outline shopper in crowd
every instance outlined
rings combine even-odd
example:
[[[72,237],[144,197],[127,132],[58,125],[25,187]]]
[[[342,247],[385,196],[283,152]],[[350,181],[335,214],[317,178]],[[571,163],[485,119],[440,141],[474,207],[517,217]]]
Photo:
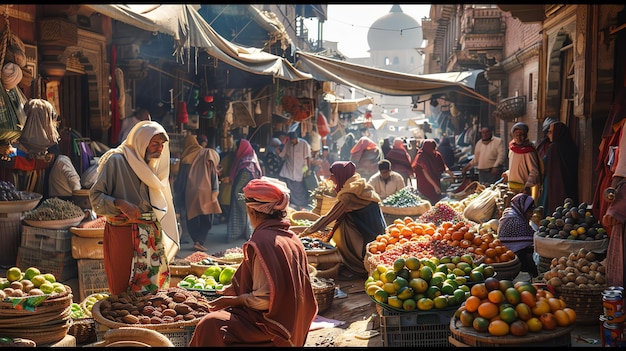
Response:
[[[307,235],[324,229],[331,223],[335,221],[331,234],[336,247],[342,258],[343,268],[340,272],[340,279],[367,278],[368,272],[365,268],[364,261],[367,244],[375,239],[379,235],[385,233],[386,223],[380,205],[381,199],[374,189],[356,170],[356,165],[349,161],[336,161],[331,166],[331,181],[335,184],[335,188],[337,201],[327,213],[321,216],[300,234]]]
[[[350,150],[353,148],[356,143],[355,138],[353,133],[347,133],[344,137],[344,142],[341,147],[340,150],[339,154],[340,160],[345,161],[346,161],[350,160],[350,156],[351,156]]]
[[[450,137],[445,137],[445,135],[439,143],[438,142],[437,150],[442,156],[445,163],[448,168],[452,168],[456,162],[455,151]]]
[[[199,145],[204,148],[205,147],[207,147],[208,143],[208,139],[206,135],[202,134],[198,134],[196,138]]]
[[[121,144],[128,135],[130,131],[138,122],[143,121],[150,121],[151,117],[149,111],[144,108],[138,108],[133,115],[123,119],[122,123],[118,137],[118,140]]]
[[[271,178],[252,179],[243,189],[247,213],[254,230],[250,240],[243,244],[244,259],[234,274],[231,284],[225,287],[217,299],[210,301],[210,313],[203,317],[197,325],[189,345],[193,347],[256,346],[304,347],[309,330],[318,310],[308,270],[308,260],[305,248],[295,233],[289,229],[290,224],[286,216],[289,199],[289,191],[283,183]]]
[[[266,149],[264,166],[265,164],[265,170],[264,175],[274,178],[278,179],[280,171],[284,162],[280,157],[278,153],[282,144],[279,138],[272,138],[270,142],[269,147]]]
[[[386,155],[385,157],[391,164],[391,170],[396,172],[400,174],[406,183],[411,184],[411,180],[413,172],[411,164],[411,159],[409,154],[404,145],[404,140],[399,137],[395,137],[393,141],[392,147]]]
[[[393,137],[383,138],[381,145],[381,149],[383,153],[383,155],[386,159],[387,153],[391,150],[392,146],[392,143],[391,138]]]
[[[127,291],[154,291],[169,287],[170,277],[168,263],[173,260],[179,248],[179,235],[169,178],[170,166],[169,136],[166,131],[159,123],[152,121],[143,121],[135,125],[121,145],[106,152],[99,160],[97,179],[90,190],[89,196],[92,207],[97,216],[106,216],[103,245],[104,255],[104,265],[110,294],[118,294]]]
[[[363,135],[357,142],[350,152],[351,153],[350,160],[357,166],[356,170],[366,181],[378,171],[378,164],[384,157],[380,146],[368,137]]]
[[[229,179],[232,184],[227,231],[227,241],[231,242],[241,237],[250,238],[253,229],[248,218],[245,201],[241,196],[242,190],[251,180],[261,178],[262,176],[262,171],[258,161],[257,155],[249,141],[245,139],[241,139],[236,142],[237,147],[236,158],[230,173]]]
[[[512,127],[511,131],[512,139],[509,144],[509,151],[508,155],[509,161],[509,169],[502,173],[503,182],[508,183],[508,189],[514,193],[518,193],[522,192],[532,196],[536,200],[538,199],[543,175],[543,163],[538,154],[533,144],[528,138],[528,134],[529,128],[525,123],[519,122]]]
[[[436,149],[437,143],[432,139],[425,139],[414,160],[412,166],[417,182],[417,188],[420,194],[425,198],[433,205],[444,197],[441,190],[441,177],[444,172],[448,173],[450,177],[454,177],[453,173],[446,165],[441,155]]]
[[[509,207],[505,208],[499,221],[498,230],[498,238],[500,242],[517,255],[521,262],[521,271],[529,273],[534,278],[538,276],[538,270],[533,258],[534,248],[533,238],[535,230],[531,227],[530,222],[535,206],[533,198],[529,195],[521,193],[516,195],[511,199]]]
[[[323,179],[326,180],[330,178],[330,165],[334,162],[331,159],[329,152],[329,146],[324,145],[321,152],[316,155],[311,162],[312,169],[315,173],[319,181]]]
[[[308,142],[304,139],[297,136],[296,132],[288,132],[289,141],[285,145],[282,151],[279,152],[279,156],[285,161],[280,172],[280,179],[286,183],[291,191],[290,195],[291,201],[291,206],[298,210],[309,210],[310,204],[310,196],[304,181],[304,176],[310,174],[311,148]]]
[[[79,175],[71,160],[68,156],[62,154],[58,143],[48,148],[47,159],[49,159],[49,170],[44,177],[44,198],[57,197],[64,200],[72,200],[73,192],[81,189],[81,180]]]
[[[405,181],[401,174],[392,170],[392,166],[389,160],[383,159],[385,160],[380,161],[378,165],[379,172],[375,174],[368,180],[368,184],[372,185],[374,189],[381,199],[382,200],[402,189],[406,186]]]
[[[546,216],[554,212],[557,207],[563,204],[565,198],[569,198],[573,200],[575,204],[579,204],[578,195],[578,147],[571,136],[568,128],[563,122],[557,122],[550,125],[547,133],[550,141],[547,151],[543,159],[545,171],[542,190],[538,202],[544,209],[543,215]]]
[[[502,168],[505,164],[506,156],[506,150],[501,138],[493,136],[492,128],[488,126],[481,128],[481,140],[475,143],[474,154],[474,158],[465,165],[462,170],[464,175],[469,170],[475,166],[478,170],[478,179],[480,183],[487,184],[493,184],[497,182],[501,176],[502,172]]]
[[[193,248],[198,251],[208,251],[204,244],[212,227],[214,214],[221,214],[221,208],[218,201],[219,190],[218,167],[220,160],[219,154],[214,149],[204,147],[198,143],[199,138],[190,133],[183,140],[184,148],[181,158],[179,171],[174,183],[174,192],[175,206],[181,217],[181,221],[185,221],[187,230],[194,243]]]
[[[551,117],[546,117],[542,125],[543,138],[542,139],[536,146],[537,151],[540,158],[544,158],[551,141],[550,140],[550,136],[549,138],[548,133],[550,125],[557,122],[557,120]]]

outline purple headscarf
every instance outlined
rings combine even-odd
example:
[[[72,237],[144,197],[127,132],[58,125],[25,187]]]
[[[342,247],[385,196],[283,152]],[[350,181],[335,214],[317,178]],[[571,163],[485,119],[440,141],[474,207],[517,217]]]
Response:
[[[338,192],[341,190],[346,181],[354,175],[356,171],[356,166],[353,162],[349,161],[337,161],[332,164],[330,168],[330,172],[334,175],[335,183],[335,191]]]

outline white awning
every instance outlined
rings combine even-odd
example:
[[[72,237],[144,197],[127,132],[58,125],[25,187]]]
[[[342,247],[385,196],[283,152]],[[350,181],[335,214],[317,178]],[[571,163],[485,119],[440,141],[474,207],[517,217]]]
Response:
[[[175,52],[178,58],[182,59],[187,50],[192,47],[204,49],[211,56],[232,66],[251,73],[262,75],[270,75],[276,78],[291,81],[299,81],[313,79],[310,74],[299,71],[284,58],[268,53],[257,48],[239,46],[221,37],[202,17],[196,10],[200,5],[180,4],[154,5],[102,5],[89,4],[83,5],[95,11],[141,29],[149,31],[156,31],[170,35],[174,38],[177,46]]]
[[[318,81],[330,81],[360,89],[381,94],[396,96],[411,96],[418,95],[422,97],[454,91],[458,94],[465,95],[495,105],[496,103],[479,94],[462,82],[430,78],[422,76],[396,72],[355,64],[299,51],[296,53],[297,59],[296,68],[309,73]]]

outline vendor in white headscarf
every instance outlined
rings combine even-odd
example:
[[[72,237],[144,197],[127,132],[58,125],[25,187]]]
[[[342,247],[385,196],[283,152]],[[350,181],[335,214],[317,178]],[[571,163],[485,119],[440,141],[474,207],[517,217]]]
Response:
[[[99,161],[97,180],[92,187],[89,195],[92,207],[96,214],[106,216],[107,221],[104,232],[104,263],[110,292],[115,295],[128,290],[135,291],[152,291],[169,287],[169,262],[174,258],[179,248],[179,236],[169,179],[170,163],[169,137],[166,131],[159,123],[152,121],[140,121],[131,131],[121,145],[106,152]]]

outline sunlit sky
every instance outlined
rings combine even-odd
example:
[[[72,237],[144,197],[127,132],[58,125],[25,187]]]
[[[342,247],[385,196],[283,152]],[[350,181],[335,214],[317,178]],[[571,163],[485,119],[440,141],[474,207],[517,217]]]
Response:
[[[369,57],[367,37],[368,30],[373,23],[375,21],[389,12],[394,3],[386,4],[344,4],[338,5],[332,4],[328,4],[327,13],[328,18],[323,25],[323,40],[337,42],[338,49],[341,53],[350,58],[354,58]],[[404,13],[410,15],[421,25],[421,21],[423,17],[429,17],[430,4],[400,4],[401,8]],[[318,22],[315,18],[304,21],[309,33],[309,38],[313,39],[317,39]]]

